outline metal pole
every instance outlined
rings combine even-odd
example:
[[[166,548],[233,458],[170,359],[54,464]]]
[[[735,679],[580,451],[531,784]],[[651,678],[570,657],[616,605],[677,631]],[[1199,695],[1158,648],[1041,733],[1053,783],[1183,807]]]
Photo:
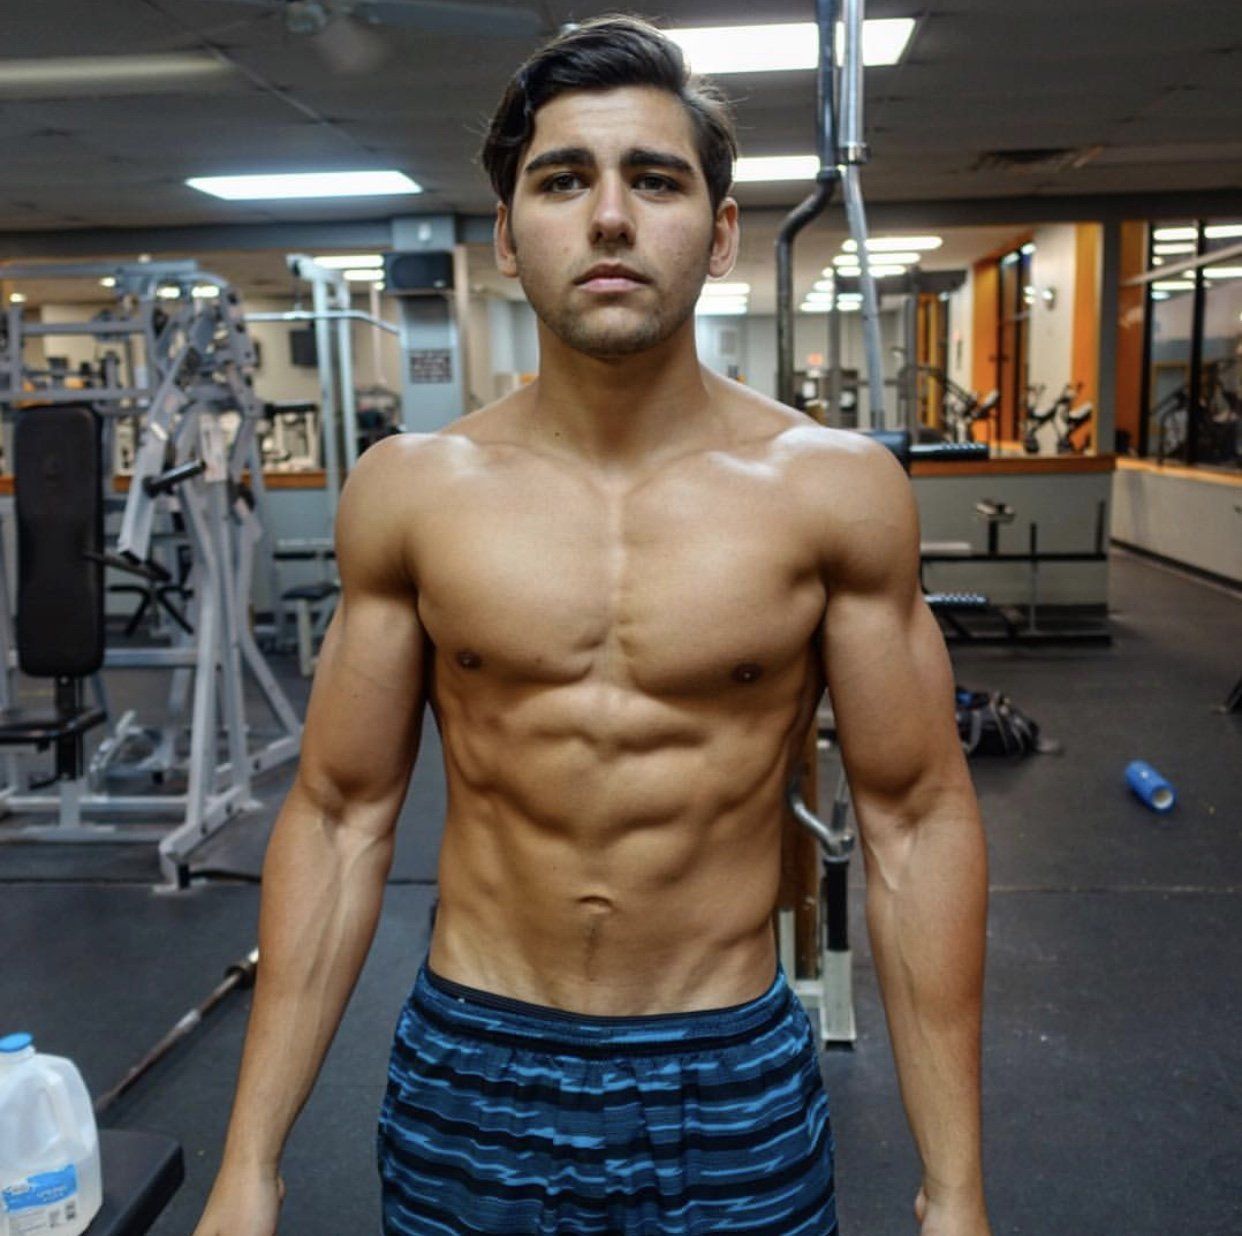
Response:
[[[817,174],[815,191],[787,216],[782,224],[776,244],[777,278],[777,327],[778,399],[791,406],[794,402],[794,318],[792,272],[792,243],[797,234],[813,219],[822,213],[831,200],[834,188],[840,178],[838,166],[836,108],[834,93],[835,32],[838,10],[837,0],[816,0],[816,18],[819,42],[819,54],[817,76],[817,132],[820,167]]]
[[[342,426],[346,474],[352,469],[357,460],[357,417],[352,348],[352,325],[348,318],[342,317],[337,320],[337,333],[342,404]],[[348,283],[342,278],[337,285],[336,292],[339,305],[345,312],[351,309]]]
[[[844,32],[842,119],[843,194],[851,234],[856,244],[860,277],[864,339],[868,376],[868,417],[865,425],[860,415],[859,428],[885,428],[884,377],[880,340],[878,297],[868,251],[868,234],[858,166],[869,159],[869,151],[864,139],[863,106],[863,56],[862,37],[865,5],[863,0],[843,0]]]
[[[339,498],[340,481],[337,439],[337,403],[335,389],[335,371],[332,359],[332,343],[330,323],[326,316],[329,309],[327,284],[321,279],[311,277],[315,319],[315,331],[320,387],[320,417],[324,455],[328,524],[328,535],[332,536]]]
[[[904,423],[911,435],[911,441],[917,441],[920,424],[918,398],[918,292],[912,289],[904,296],[902,307],[904,355],[904,362],[901,373],[901,391],[905,414]]]
[[[384,386],[381,341],[377,332],[371,335],[373,372],[371,385],[378,386]],[[382,323],[379,291],[375,282],[370,282],[369,287],[369,303],[370,317],[373,323],[387,326],[390,324]],[[396,327],[391,327],[392,334],[398,333]]]

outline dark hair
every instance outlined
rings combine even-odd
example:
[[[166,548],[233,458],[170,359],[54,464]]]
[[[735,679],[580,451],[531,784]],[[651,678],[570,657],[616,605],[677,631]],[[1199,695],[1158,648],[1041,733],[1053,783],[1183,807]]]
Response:
[[[677,96],[692,120],[699,159],[708,188],[713,214],[729,190],[738,147],[728,99],[714,84],[691,73],[678,46],[647,21],[626,15],[608,14],[571,27],[535,52],[513,75],[493,117],[479,157],[498,197],[508,206],[512,203],[520,160],[533,135],[536,111],[558,95],[575,90],[604,90],[628,86],[653,86]]]

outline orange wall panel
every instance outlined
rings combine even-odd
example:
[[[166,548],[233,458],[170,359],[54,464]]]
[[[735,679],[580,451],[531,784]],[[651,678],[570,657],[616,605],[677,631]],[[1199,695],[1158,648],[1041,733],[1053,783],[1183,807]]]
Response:
[[[1099,347],[1100,295],[1100,266],[1102,239],[1102,226],[1095,223],[1075,224],[1075,270],[1072,348],[1070,373],[1072,382],[1082,385],[1076,402],[1089,401],[1098,407],[1099,391],[1098,355]],[[1104,445],[1097,443],[1096,449],[1107,449]]]
[[[1116,394],[1115,423],[1118,430],[1128,430],[1133,448],[1137,450],[1143,411],[1140,406],[1146,305],[1143,286],[1125,286],[1128,280],[1144,272],[1146,268],[1147,244],[1147,224],[1142,221],[1128,221],[1121,224],[1121,244],[1118,300],[1115,390]]]

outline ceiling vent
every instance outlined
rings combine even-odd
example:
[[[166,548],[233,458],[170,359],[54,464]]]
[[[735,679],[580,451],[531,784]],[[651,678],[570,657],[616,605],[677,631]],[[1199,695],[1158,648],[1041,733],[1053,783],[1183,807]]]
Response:
[[[1095,158],[1104,149],[1100,144],[1088,147],[1072,148],[1033,148],[1001,150],[985,152],[976,161],[974,170],[1011,172],[1022,175],[1031,175],[1057,173],[1080,168]]]

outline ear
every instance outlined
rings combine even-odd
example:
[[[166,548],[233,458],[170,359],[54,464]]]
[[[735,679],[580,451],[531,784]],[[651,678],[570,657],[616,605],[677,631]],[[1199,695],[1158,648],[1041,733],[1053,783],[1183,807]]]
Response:
[[[724,197],[716,211],[708,274],[714,278],[720,278],[732,270],[736,261],[740,242],[739,209],[737,202],[731,197]]]
[[[496,216],[493,232],[494,255],[499,272],[506,277],[516,278],[518,274],[515,250],[512,240],[511,227],[511,213],[504,203],[498,202],[496,208]]]

